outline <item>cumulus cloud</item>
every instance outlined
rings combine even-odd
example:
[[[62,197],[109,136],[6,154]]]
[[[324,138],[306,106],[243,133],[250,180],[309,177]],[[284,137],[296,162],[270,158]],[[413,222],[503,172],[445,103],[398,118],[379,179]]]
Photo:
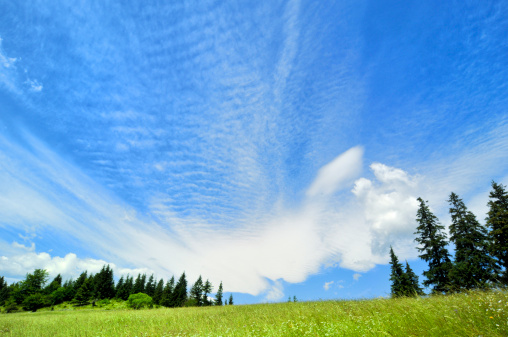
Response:
[[[280,280],[276,280],[270,287],[265,297],[265,301],[274,302],[272,301],[277,301],[283,298],[284,296],[283,285],[281,281]]]
[[[324,286],[323,287],[327,292],[334,283],[334,281],[329,281],[331,282],[325,282]]]

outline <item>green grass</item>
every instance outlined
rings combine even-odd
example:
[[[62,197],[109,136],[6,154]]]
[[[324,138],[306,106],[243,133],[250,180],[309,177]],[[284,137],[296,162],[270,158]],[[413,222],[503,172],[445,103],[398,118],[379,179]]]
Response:
[[[84,308],[77,310],[64,311],[61,307],[56,307],[54,311],[43,311],[31,313],[0,314],[0,336],[476,336],[508,336],[508,294],[504,292],[471,292],[463,294],[414,299],[376,299],[372,300],[305,302],[216,307],[138,310],[118,309],[120,302],[113,302],[97,309]]]

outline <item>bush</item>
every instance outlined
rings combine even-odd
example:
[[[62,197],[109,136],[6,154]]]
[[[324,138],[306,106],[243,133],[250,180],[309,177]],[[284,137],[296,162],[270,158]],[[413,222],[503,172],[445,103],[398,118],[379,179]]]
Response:
[[[37,309],[44,307],[45,303],[43,294],[37,293],[32,295],[31,295],[26,298],[25,299],[22,304],[23,305],[23,309],[27,311],[33,311],[33,312],[37,311]]]
[[[131,308],[136,309],[140,309],[144,307],[152,308],[153,306],[153,300],[149,295],[142,293],[136,293],[138,294],[133,294],[129,296],[128,301],[128,306]]]

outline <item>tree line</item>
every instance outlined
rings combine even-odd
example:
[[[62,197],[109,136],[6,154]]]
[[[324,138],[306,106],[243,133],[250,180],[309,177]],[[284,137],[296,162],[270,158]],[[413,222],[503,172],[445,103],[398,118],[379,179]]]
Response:
[[[419,257],[428,264],[428,269],[423,272],[424,280],[422,284],[426,287],[431,287],[432,293],[442,294],[473,289],[485,289],[497,286],[508,286],[508,193],[505,186],[492,181],[488,204],[488,211],[485,225],[481,224],[473,213],[469,211],[461,198],[456,194],[452,192],[447,200],[450,206],[449,211],[451,218],[451,224],[449,228],[450,238],[448,239],[443,226],[429,208],[428,202],[418,197],[419,207],[416,217],[418,225],[415,233]],[[423,290],[419,285],[418,278],[413,272],[407,262],[405,272],[394,251],[390,247],[391,267],[391,293],[392,297],[423,295]],[[447,248],[451,242],[455,247],[454,261]]]
[[[145,294],[144,299],[148,298],[151,304],[172,308],[187,306],[233,305],[233,297],[231,293],[229,300],[224,298],[222,282],[220,284],[214,298],[207,296],[214,290],[210,280],[203,281],[201,275],[187,292],[187,279],[184,271],[176,283],[174,276],[165,283],[163,279],[157,280],[152,273],[147,279],[147,274],[138,274],[136,278],[129,275],[120,277],[117,283],[114,282],[113,271],[109,265],[104,265],[98,274],[90,274],[86,271],[82,272],[76,280],[71,279],[64,281],[59,273],[48,285],[49,273],[43,269],[35,269],[33,273],[27,273],[24,280],[8,285],[4,277],[0,277],[0,306],[4,306],[7,312],[17,310],[19,306],[28,311],[35,311],[40,308],[53,306],[67,301],[77,306],[81,306],[90,304],[95,305],[96,301],[115,299],[126,301],[133,298],[137,294]]]

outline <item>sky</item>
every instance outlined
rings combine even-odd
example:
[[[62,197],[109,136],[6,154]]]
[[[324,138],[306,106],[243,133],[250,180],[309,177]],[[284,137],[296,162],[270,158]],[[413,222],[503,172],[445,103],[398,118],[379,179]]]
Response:
[[[38,267],[47,269],[52,277],[76,278],[81,271],[97,272],[105,264],[111,264],[116,276],[147,273],[166,280],[185,271],[190,284],[200,275],[233,295],[237,304],[285,301],[294,295],[300,300],[372,298],[390,295],[389,246],[420,275],[427,266],[419,260],[414,239],[418,196],[424,198],[444,226],[450,225],[447,198],[453,190],[484,223],[491,180],[508,185],[508,1],[234,1],[0,1],[0,274],[13,283]]]

